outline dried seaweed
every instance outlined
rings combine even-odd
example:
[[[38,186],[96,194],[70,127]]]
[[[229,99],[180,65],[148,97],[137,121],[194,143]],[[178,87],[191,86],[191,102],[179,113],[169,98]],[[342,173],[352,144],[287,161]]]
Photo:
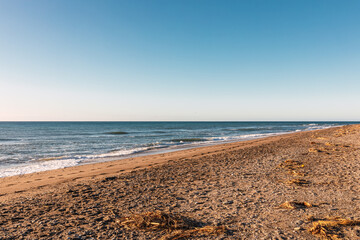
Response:
[[[165,240],[170,240],[178,239],[187,238],[194,235],[217,235],[225,233],[227,230],[225,226],[208,226],[200,227],[198,223],[187,218],[172,214],[159,211],[149,212],[138,214],[133,214],[127,217],[124,217],[117,220],[117,224],[128,229],[134,230],[157,231],[161,231],[166,234],[160,239]]]
[[[291,209],[308,208],[313,207],[313,205],[307,202],[290,201],[287,201],[283,203],[279,206],[280,208]]]
[[[340,239],[341,237],[341,227],[352,226],[359,226],[360,224],[360,220],[350,220],[337,217],[334,217],[330,218],[330,217],[325,220],[319,220],[315,222],[313,222],[313,225],[309,230],[310,233],[320,238],[321,239],[329,240],[333,240]]]
[[[298,176],[303,177],[307,175],[306,173],[293,170],[289,171],[288,173],[294,176]]]
[[[310,148],[307,150],[311,153],[317,153],[326,152],[326,149],[324,148]]]
[[[304,166],[304,164],[300,163],[302,162],[295,160],[289,159],[285,161],[280,164],[279,167],[291,170],[295,170],[301,168],[305,167]]]
[[[322,140],[327,140],[329,138],[321,137],[317,137],[317,139]]]
[[[120,225],[126,228],[131,229],[153,230],[157,230],[161,229],[166,230],[182,229],[187,227],[188,223],[183,219],[179,217],[175,216],[159,211],[150,212],[139,214],[133,214],[130,216],[121,218],[116,222]]]
[[[288,181],[285,183],[290,184],[294,184],[300,186],[304,186],[310,184],[310,181],[308,181],[304,179],[293,179]]]

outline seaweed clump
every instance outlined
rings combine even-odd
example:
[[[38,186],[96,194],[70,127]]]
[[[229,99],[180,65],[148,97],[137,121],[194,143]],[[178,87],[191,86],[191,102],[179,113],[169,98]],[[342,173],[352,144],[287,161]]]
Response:
[[[310,181],[308,181],[304,179],[292,179],[288,181],[285,183],[290,184],[294,184],[298,186],[306,186],[310,184]]]
[[[308,208],[313,207],[313,205],[307,202],[290,201],[287,201],[283,203],[279,206],[280,208],[291,209]]]
[[[324,220],[320,220],[313,222],[313,225],[308,231],[312,234],[320,238],[320,239],[329,240],[334,240],[341,239],[342,236],[341,231],[341,227],[352,226],[360,226],[360,220],[350,220],[337,217],[329,217]]]
[[[279,167],[291,170],[295,170],[301,168],[305,167],[304,166],[301,162],[296,160],[289,159],[285,161],[280,164]]]
[[[227,229],[225,226],[205,226],[201,227],[199,223],[181,216],[171,214],[160,211],[155,211],[153,212],[149,212],[137,214],[133,214],[129,216],[118,219],[116,223],[121,226],[131,230],[158,231],[162,231],[165,235],[160,239],[165,240],[170,240],[186,238],[196,235],[218,235],[226,233]]]

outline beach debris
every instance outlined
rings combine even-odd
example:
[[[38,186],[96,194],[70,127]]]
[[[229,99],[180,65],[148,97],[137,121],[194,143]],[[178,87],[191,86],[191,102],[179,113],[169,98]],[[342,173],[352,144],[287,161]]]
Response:
[[[313,222],[313,226],[307,230],[311,233],[321,239],[329,240],[333,240],[340,239],[341,237],[341,227],[352,226],[360,226],[360,220],[353,220],[345,219],[338,217],[328,217],[328,218],[320,220]]]
[[[289,175],[290,174],[294,176],[298,176],[302,177],[306,176],[306,173],[302,172],[294,171],[296,170],[293,170],[289,171]]]
[[[313,215],[309,215],[305,217],[306,221],[312,222],[316,220],[317,220]]]
[[[348,134],[352,134],[357,132],[356,129],[349,129],[351,130],[342,128],[338,130],[337,130],[335,134],[335,137],[338,137],[343,136]]]
[[[352,146],[345,144],[337,144],[329,142],[326,142],[325,145],[330,147],[334,147],[347,148],[348,148]],[[337,150],[339,149],[333,148],[333,150]]]
[[[323,148],[309,148],[308,151],[311,152],[316,153],[325,152],[325,149]]]
[[[308,208],[313,207],[313,205],[307,202],[291,201],[287,201],[283,203],[278,207],[280,208],[291,209]]]
[[[127,217],[120,218],[115,222],[119,225],[128,229],[134,230],[157,231],[162,231],[165,235],[160,239],[165,240],[169,240],[185,238],[195,235],[217,235],[221,234],[226,233],[227,229],[225,226],[202,226],[198,223],[194,221],[181,216],[163,212],[161,211],[155,211],[153,212],[149,212],[137,214],[133,214]]]
[[[291,159],[289,159],[285,161],[280,164],[279,167],[284,168],[291,170],[295,170],[301,168],[305,167],[304,166],[304,164],[303,164],[299,161]]]
[[[292,179],[288,181],[285,183],[290,184],[294,184],[300,186],[302,186],[310,184],[310,181],[308,181],[304,179]]]
[[[305,173],[297,171],[300,169],[304,168],[306,166],[301,162],[296,160],[290,159],[287,160],[279,164],[279,167],[282,168],[287,169],[289,170],[289,174],[296,176],[305,176]]]
[[[311,153],[321,153],[332,154],[329,152],[337,152],[341,151],[342,148],[351,148],[351,146],[349,145],[343,144],[339,144],[328,142],[326,142],[324,143],[325,147],[320,147],[314,148],[316,147],[310,148],[307,150]]]
[[[351,145],[342,144],[344,145],[340,145],[340,147],[347,148],[351,148]]]
[[[122,226],[129,229],[156,230],[162,229],[171,230],[188,228],[189,223],[185,220],[183,218],[159,211],[149,212],[138,214],[133,214],[127,217],[124,217],[118,220],[117,223]]]

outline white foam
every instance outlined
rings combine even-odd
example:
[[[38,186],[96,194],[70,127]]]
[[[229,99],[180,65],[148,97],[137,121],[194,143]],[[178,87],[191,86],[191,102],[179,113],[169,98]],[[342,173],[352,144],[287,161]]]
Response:
[[[78,155],[71,158],[65,158],[68,156],[58,157],[59,158],[40,159],[33,160],[25,164],[22,164],[10,166],[0,166],[0,178],[5,177],[17,175],[21,175],[31,173],[44,171],[58,169],[75,166],[80,164],[84,164],[93,162],[97,159],[98,160],[102,159],[105,160],[108,158],[121,157],[128,156],[134,154],[143,152],[158,148],[155,146],[149,146],[147,147],[141,147],[130,149],[125,149],[113,151],[107,153],[90,155]]]
[[[79,164],[80,160],[72,159],[67,159],[65,160],[61,160],[41,161],[33,162],[25,164],[15,166],[11,166],[1,167],[0,170],[0,177],[6,177],[10,176],[19,175],[44,171],[58,169],[75,166]]]
[[[304,130],[304,131],[317,130],[326,129],[332,127],[339,126],[341,125],[322,125],[324,126],[316,125],[308,125],[310,126],[305,129]]]
[[[137,147],[139,148],[130,149],[126,149],[113,151],[106,153],[102,154],[92,155],[87,156],[87,158],[92,158],[90,159],[98,158],[115,157],[119,156],[123,156],[137,153],[149,150],[155,148],[153,147]]]
[[[214,141],[230,141],[241,140],[245,140],[259,138],[278,135],[284,134],[289,132],[279,132],[277,133],[272,133],[254,134],[241,135],[231,136],[217,137],[213,137],[207,138],[207,140]]]

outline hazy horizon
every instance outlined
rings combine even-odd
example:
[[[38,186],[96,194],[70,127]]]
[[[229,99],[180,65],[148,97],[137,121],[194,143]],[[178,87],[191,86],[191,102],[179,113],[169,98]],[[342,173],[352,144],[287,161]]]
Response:
[[[360,102],[360,58],[359,1],[312,0],[278,1],[253,0],[249,1],[189,1],[142,0],[132,1],[52,1],[40,0],[30,1],[20,0],[16,1],[0,0],[0,121],[360,121],[360,111],[356,110]]]

